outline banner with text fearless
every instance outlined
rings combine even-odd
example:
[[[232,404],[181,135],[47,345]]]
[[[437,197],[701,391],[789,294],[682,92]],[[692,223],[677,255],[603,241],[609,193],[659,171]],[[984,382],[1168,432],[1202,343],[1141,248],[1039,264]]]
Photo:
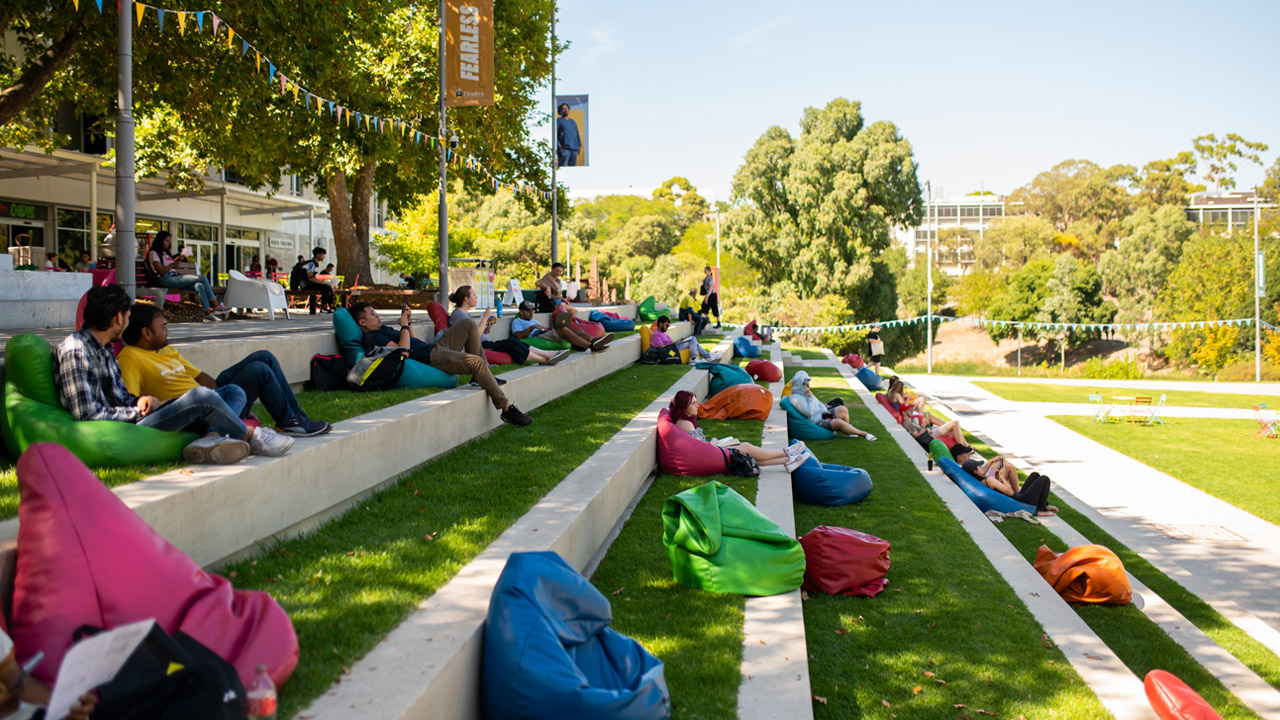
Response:
[[[494,67],[493,63],[494,29],[493,0],[445,0],[446,44],[445,58],[446,70],[446,106],[474,106],[494,104]]]

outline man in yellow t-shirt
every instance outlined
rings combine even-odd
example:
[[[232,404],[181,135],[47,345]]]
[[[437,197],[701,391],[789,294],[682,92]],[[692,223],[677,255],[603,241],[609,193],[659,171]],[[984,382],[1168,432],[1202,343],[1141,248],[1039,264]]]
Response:
[[[688,295],[683,298],[679,305],[679,319],[683,321],[690,321],[694,327],[693,335],[700,335],[705,328],[710,323],[707,317],[696,312],[694,308],[698,307],[697,292],[697,288],[690,290]]]
[[[127,345],[117,358],[126,388],[151,394],[163,401],[178,397],[201,385],[216,391],[241,418],[247,418],[255,401],[260,399],[275,422],[280,433],[297,437],[308,437],[329,432],[332,427],[326,422],[311,419],[301,410],[277,360],[269,351],[256,351],[214,378],[188,362],[177,350],[168,344],[167,319],[151,305],[135,304],[129,323],[122,336]]]

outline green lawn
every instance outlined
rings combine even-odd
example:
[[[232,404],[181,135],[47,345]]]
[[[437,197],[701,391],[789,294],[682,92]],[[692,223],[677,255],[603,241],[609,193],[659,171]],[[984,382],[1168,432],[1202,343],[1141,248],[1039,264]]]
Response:
[[[934,718],[979,717],[978,708],[1005,718],[1106,718],[1110,715],[1057,649],[1040,639],[1045,633],[887,432],[834,369],[810,368],[815,393],[824,400],[839,395],[849,404],[852,423],[884,438],[873,443],[845,439],[808,443],[822,461],[861,467],[869,472],[876,486],[869,498],[853,506],[831,508],[795,505],[797,531],[803,533],[819,525],[846,526],[881,537],[892,542],[891,585],[875,599],[810,595],[804,606],[812,685],[817,718]]]
[[[820,348],[810,347],[787,346],[783,349],[788,352],[795,358],[806,360],[819,360],[826,359],[826,355]]]
[[[1157,403],[1161,394],[1167,395],[1166,405],[1184,407],[1209,408],[1235,408],[1246,409],[1260,402],[1265,402],[1273,407],[1280,406],[1280,397],[1271,396],[1205,392],[1190,390],[1158,391],[1132,388],[1098,387],[1087,385],[1063,385],[980,381],[973,384],[1009,401],[1076,403],[1089,404],[1088,394],[1099,394],[1107,404],[1129,402],[1112,400],[1114,396],[1151,397],[1153,403]]]
[[[737,595],[714,594],[674,583],[668,555],[661,541],[662,531],[661,510],[667,497],[716,479],[754,501],[757,484],[752,479],[730,476],[690,477],[659,474],[636,508],[591,580],[611,600],[615,629],[636,639],[664,662],[666,679],[672,694],[672,718],[736,718],[743,643],[744,597]],[[708,437],[734,436],[757,445],[764,429],[761,421],[702,421]]]
[[[1274,485],[1276,457],[1280,457],[1280,441],[1254,437],[1258,424],[1251,420],[1236,420],[1185,418],[1165,418],[1165,425],[1150,427],[1140,425],[1092,423],[1090,417],[1050,416],[1051,420],[1272,523],[1280,523],[1280,495],[1262,490]]]

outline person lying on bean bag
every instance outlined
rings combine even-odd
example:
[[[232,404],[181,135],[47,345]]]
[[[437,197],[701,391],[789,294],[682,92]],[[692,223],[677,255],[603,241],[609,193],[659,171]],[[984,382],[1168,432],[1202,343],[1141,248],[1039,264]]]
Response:
[[[487,351],[493,351],[507,355],[514,362],[521,365],[531,359],[541,365],[555,365],[569,356],[570,351],[566,350],[557,352],[540,349],[512,338],[494,341],[489,337],[488,333],[497,319],[493,314],[492,308],[488,308],[478,324],[482,333],[481,338],[481,346]],[[478,295],[471,286],[465,285],[456,289],[449,297],[455,308],[448,318],[448,327],[470,318],[469,312],[478,305]]]
[[[933,428],[927,428],[912,418],[903,418],[902,423],[903,428],[927,451],[934,440],[941,440],[950,447],[959,444],[963,444],[965,439],[963,431],[956,420],[950,421]]]
[[[875,436],[853,426],[849,421],[850,417],[847,408],[842,405],[830,407],[815,397],[810,389],[810,378],[806,372],[798,371],[791,381],[792,393],[789,400],[793,408],[819,427],[842,434],[847,437],[861,437],[870,441],[876,440]]]
[[[511,336],[531,344],[548,349],[567,349],[563,344],[568,344],[580,351],[591,350],[599,353],[607,350],[614,337],[611,332],[600,338],[593,338],[586,334],[571,327],[551,329],[534,320],[535,306],[525,300],[519,305],[517,318],[513,319],[511,326]]]
[[[1056,515],[1059,509],[1047,503],[1050,487],[1050,478],[1035,471],[1029,475],[1025,484],[1020,487],[1017,470],[1002,457],[997,456],[985,462],[974,457],[972,447],[959,442],[950,449],[956,462],[967,472],[987,487],[1015,500],[1036,507],[1036,515]]]
[[[803,442],[796,442],[784,450],[769,451],[745,442],[729,446],[752,457],[760,467],[782,464],[789,473],[812,457],[812,452],[807,450]],[[684,431],[694,438],[704,442],[710,442],[702,429],[698,425],[698,412],[700,405],[691,391],[680,390],[669,405],[669,416],[677,428]]]

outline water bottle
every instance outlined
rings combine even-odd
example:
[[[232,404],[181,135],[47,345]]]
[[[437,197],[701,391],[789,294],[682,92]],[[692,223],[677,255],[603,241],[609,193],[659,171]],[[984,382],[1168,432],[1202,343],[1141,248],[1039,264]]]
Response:
[[[253,682],[247,690],[248,720],[275,720],[277,716],[277,696],[276,689],[267,671],[267,666],[259,663],[256,667],[256,674]]]

